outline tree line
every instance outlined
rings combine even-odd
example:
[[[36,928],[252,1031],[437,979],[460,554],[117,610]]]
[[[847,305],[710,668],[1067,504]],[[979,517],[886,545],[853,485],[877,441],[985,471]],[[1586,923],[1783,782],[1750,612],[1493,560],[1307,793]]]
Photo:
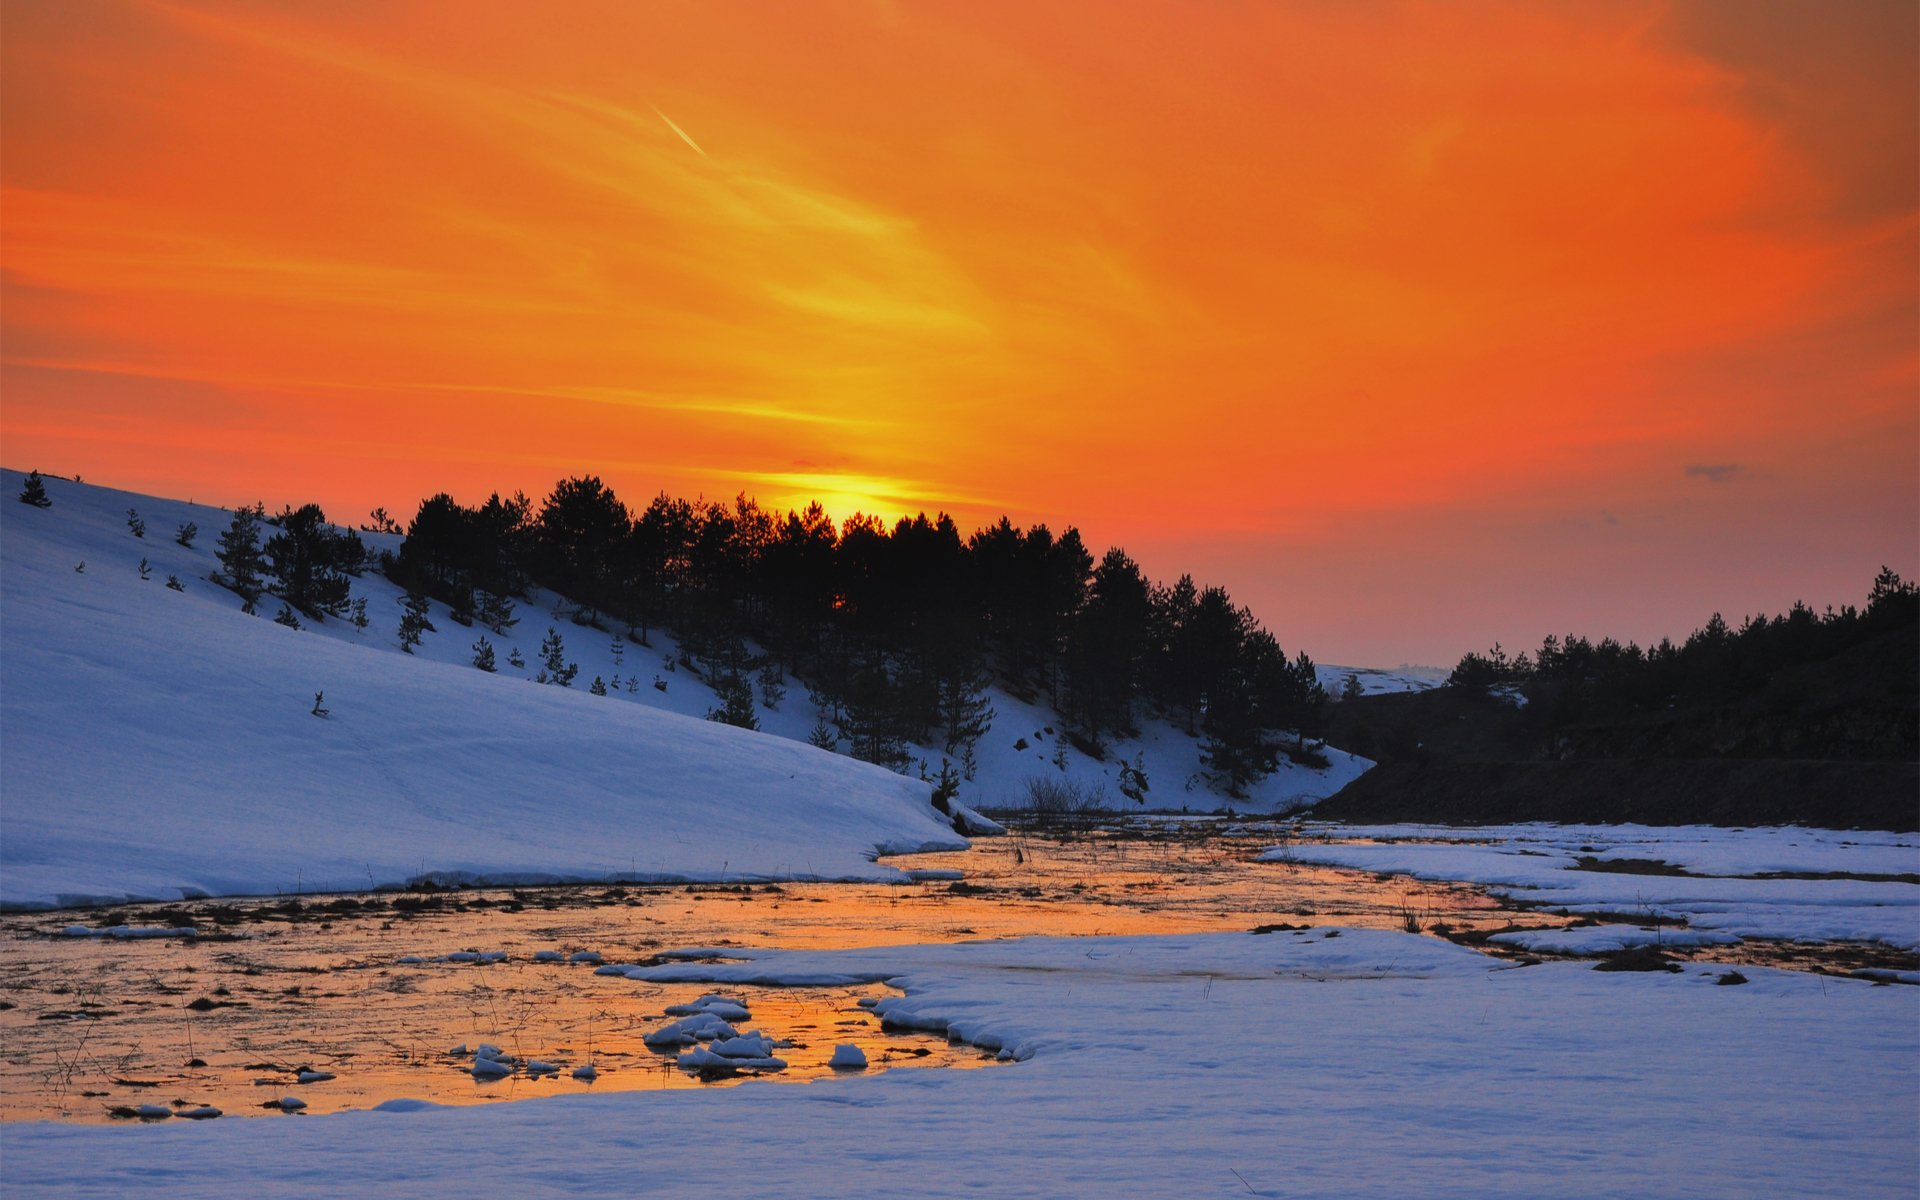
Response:
[[[1798,601],[1785,614],[1749,616],[1735,629],[1718,612],[1678,644],[1667,638],[1647,649],[1606,636],[1595,642],[1583,636],[1546,637],[1536,652],[1510,655],[1497,643],[1486,653],[1466,653],[1448,677],[1447,685],[1484,691],[1504,687],[1536,691],[1549,684],[1559,716],[1565,719],[1605,718],[1656,705],[1712,705],[1761,690],[1780,672],[1831,658],[1887,634],[1920,626],[1920,590],[1884,566],[1871,586],[1864,607],[1848,605],[1818,613]]]
[[[597,476],[563,478],[538,506],[521,493],[466,507],[444,493],[424,499],[384,569],[402,587],[445,603],[461,623],[497,624],[531,585],[549,589],[577,605],[576,622],[622,631],[643,646],[657,629],[674,637],[683,665],[700,673],[723,699],[717,718],[754,725],[754,693],[774,704],[797,679],[821,714],[813,740],[897,769],[907,765],[909,744],[934,745],[966,766],[993,717],[986,690],[994,680],[1014,695],[1051,704],[1079,748],[1098,759],[1149,715],[1166,716],[1202,739],[1209,770],[1233,794],[1275,769],[1282,754],[1312,755],[1306,739],[1321,732],[1326,700],[1307,655],[1286,656],[1273,636],[1222,588],[1151,581],[1120,547],[1095,558],[1075,528],[1017,527],[1007,518],[964,535],[949,515],[903,517],[891,524],[863,513],[836,524],[817,502],[782,515],[741,494],[730,503],[659,495],[634,512]]]

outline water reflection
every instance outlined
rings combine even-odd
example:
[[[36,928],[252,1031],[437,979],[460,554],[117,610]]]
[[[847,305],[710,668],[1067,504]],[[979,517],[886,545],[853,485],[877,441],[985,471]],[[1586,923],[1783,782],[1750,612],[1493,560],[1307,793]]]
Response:
[[[642,1035],[709,988],[641,983],[534,956],[596,951],[608,962],[638,962],[680,946],[826,948],[1011,936],[1174,933],[1305,923],[1468,930],[1504,926],[1515,912],[1472,888],[1375,877],[1327,867],[1250,861],[1285,832],[1269,824],[1160,820],[980,840],[972,851],[901,859],[901,866],[942,876],[904,885],[589,887],[213,902],[8,916],[0,929],[0,1025],[9,1052],[0,1063],[0,1119],[106,1120],[111,1107],[185,1102],[253,1116],[290,1094],[316,1114],[412,1096],[454,1105],[573,1091],[708,1086],[641,1044]],[[980,1052],[923,1035],[884,1033],[857,1001],[887,992],[886,988],[740,989],[753,1015],[741,1024],[793,1044],[778,1051],[790,1080],[821,1078],[836,1044],[858,1044],[875,1068],[981,1065]],[[450,1048],[483,1042],[564,1068],[553,1074],[478,1081]],[[66,925],[161,925],[190,922],[202,936],[129,940],[53,936]],[[431,961],[459,951],[508,955],[502,962]],[[334,1079],[300,1085],[301,1068],[333,1073]],[[591,1083],[570,1074],[587,1062],[599,1072]]]

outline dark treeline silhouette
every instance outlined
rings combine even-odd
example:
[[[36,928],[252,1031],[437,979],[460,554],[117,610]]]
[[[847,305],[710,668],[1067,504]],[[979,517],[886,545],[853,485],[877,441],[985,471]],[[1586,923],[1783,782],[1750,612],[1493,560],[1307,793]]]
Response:
[[[1920,624],[1920,590],[1885,567],[1873,582],[1864,609],[1849,605],[1817,613],[1801,602],[1780,616],[1751,615],[1735,630],[1717,613],[1678,645],[1666,638],[1648,650],[1607,637],[1595,642],[1581,636],[1547,637],[1535,653],[1510,656],[1497,644],[1485,654],[1466,653],[1449,677],[1448,686],[1484,691],[1501,687],[1518,688],[1531,697],[1548,699],[1558,720],[1606,720],[1654,707],[1696,707],[1720,704],[1767,689],[1783,672],[1836,658],[1851,649]]]
[[[443,493],[423,501],[386,571],[402,586],[445,602],[460,620],[498,626],[531,583],[548,588],[578,605],[575,621],[623,630],[644,646],[655,629],[673,635],[684,666],[701,673],[724,699],[719,717],[751,725],[753,687],[777,701],[790,675],[803,683],[822,717],[814,740],[899,769],[908,762],[908,744],[933,745],[970,766],[972,746],[991,724],[990,681],[1026,700],[1043,699],[1059,713],[1082,750],[1098,757],[1149,714],[1165,715],[1204,739],[1208,765],[1233,794],[1276,767],[1279,754],[1312,755],[1305,739],[1321,732],[1325,700],[1307,656],[1287,657],[1271,634],[1221,588],[1155,583],[1118,547],[1095,559],[1075,529],[1017,528],[1007,519],[964,536],[949,515],[903,517],[891,525],[859,513],[837,527],[818,503],[780,515],[742,495],[730,503],[659,496],[634,513],[600,479],[589,476],[562,480],[538,507],[522,494],[467,508]]]

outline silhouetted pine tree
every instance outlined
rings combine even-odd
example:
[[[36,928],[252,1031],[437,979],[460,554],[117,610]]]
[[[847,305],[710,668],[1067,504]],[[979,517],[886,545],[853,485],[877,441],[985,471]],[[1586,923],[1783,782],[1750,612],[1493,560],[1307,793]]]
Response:
[[[28,474],[18,498],[21,502],[41,508],[51,507],[52,502],[45,489],[44,482],[36,468]]]
[[[405,595],[403,612],[398,628],[399,641],[403,652],[411,654],[415,646],[421,644],[424,633],[436,631],[429,618],[430,610],[428,598],[422,593],[410,592]]]
[[[221,565],[221,571],[213,576],[214,581],[241,595],[247,601],[249,612],[253,601],[261,591],[265,562],[260,549],[259,527],[264,514],[263,506],[257,505],[249,507],[243,506],[235,510],[228,529],[220,535],[216,556]]]

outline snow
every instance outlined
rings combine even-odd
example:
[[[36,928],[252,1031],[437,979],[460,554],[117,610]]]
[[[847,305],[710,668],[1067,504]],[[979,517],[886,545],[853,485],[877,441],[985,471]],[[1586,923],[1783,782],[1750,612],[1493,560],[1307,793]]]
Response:
[[[835,1070],[859,1071],[867,1069],[869,1062],[864,1052],[858,1045],[842,1043],[835,1046],[829,1061],[829,1067]]]
[[[737,999],[710,993],[698,998],[693,1002],[668,1006],[665,1010],[666,1015],[680,1017],[693,1016],[705,1014],[726,1022],[747,1020],[751,1017],[748,1008]]]
[[[684,1195],[713,1190],[767,1197],[897,1193],[931,1196],[1242,1195],[1520,1197],[1797,1195],[1912,1196],[1914,1145],[1920,1144],[1920,989],[1746,967],[1747,987],[1716,987],[1720,969],[1604,974],[1573,960],[1520,968],[1438,940],[1384,931],[1315,929],[1287,934],[1001,941],[821,952],[746,952],[749,962],[662,965],[657,978],[698,978],[724,990],[829,977],[889,981],[905,995],[875,1008],[1022,1061],[988,1069],[851,1073],[801,1086],[751,1084],[723,1091],[598,1093],[456,1109],[404,1102],[292,1122],[232,1121],[109,1126],[27,1124],[0,1126],[10,1197],[349,1195],[472,1196],[479,1163],[488,1193],[536,1196]]]
[[[1348,675],[1354,676],[1360,687],[1362,696],[1428,690],[1441,686],[1452,672],[1450,668],[1406,664],[1390,669],[1316,664],[1317,680],[1331,698],[1342,695]]]
[[[1601,955],[1646,946],[1675,949],[1738,944],[1741,939],[1729,933],[1702,930],[1608,924],[1584,927],[1514,931],[1491,935],[1488,941],[1532,952],[1579,956]]]
[[[34,907],[190,896],[314,892],[440,881],[903,879],[875,855],[964,846],[919,781],[804,745],[637,703],[475,670],[465,661],[476,632],[456,625],[442,606],[418,656],[397,652],[398,589],[374,574],[353,582],[374,620],[366,631],[337,618],[296,631],[240,612],[239,598],[207,581],[226,512],[48,478],[50,510],[11,502],[22,476],[0,471],[0,771],[9,795],[0,906]],[[611,638],[526,603],[512,637],[495,639],[503,664],[509,646],[535,647],[550,625],[562,629],[587,678],[601,668],[586,653]],[[189,520],[201,531],[192,549],[176,545],[171,530]],[[149,534],[136,540],[124,524],[127,507],[139,509]],[[311,716],[314,692],[324,691],[329,717]],[[135,567],[145,556],[154,578],[142,582]],[[637,646],[627,657],[658,663]]]
[[[1900,877],[1920,874],[1920,836],[1876,831],[1835,831],[1793,827],[1729,830],[1695,826],[1670,827],[1525,824],[1494,827],[1448,827],[1408,825],[1309,828],[1307,839],[1265,851],[1262,860],[1325,864],[1430,880],[1478,883],[1501,895],[1559,912],[1615,914],[1683,920],[1689,927],[1746,938],[1873,941],[1904,949],[1920,949],[1920,886],[1900,878],[1755,878],[1775,871]],[[1660,861],[1699,875],[1638,874],[1578,869],[1579,859]],[[1314,835],[1330,838],[1414,838],[1434,840],[1369,842],[1314,841]]]

